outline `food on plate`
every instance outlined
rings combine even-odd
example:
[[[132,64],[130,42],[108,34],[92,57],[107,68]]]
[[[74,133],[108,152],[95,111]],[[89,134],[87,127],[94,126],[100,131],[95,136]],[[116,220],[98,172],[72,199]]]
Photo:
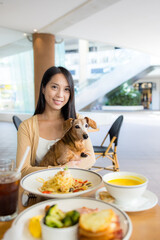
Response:
[[[83,240],[87,239],[87,240],[91,239],[98,240],[120,240],[123,238],[123,234],[122,230],[120,226],[120,222],[118,217],[112,209],[106,209],[108,210],[103,210],[96,212],[83,214],[80,216],[78,233],[79,237],[79,240]]]
[[[57,172],[54,176],[54,177],[46,181],[45,180],[43,184],[39,190],[43,193],[48,194],[67,193],[73,193],[75,192],[87,190],[88,188],[92,186],[92,183],[87,180],[78,179],[74,178],[73,177],[68,169],[64,169],[64,170]]]
[[[76,227],[75,233],[77,234],[79,240],[117,240],[121,240],[123,237],[123,232],[120,223],[118,215],[111,209],[100,210],[97,208],[92,209],[90,208],[84,207],[72,210],[65,212],[58,208],[57,204],[50,206],[47,205],[44,210],[44,215],[36,216],[29,219],[29,230],[32,236],[36,238],[41,238],[41,229],[40,222],[42,218],[42,231],[45,225],[49,227],[48,229],[56,228],[57,229],[63,229],[68,228],[72,226]],[[65,240],[65,235],[64,238]]]
[[[41,236],[41,227],[40,222],[43,217],[43,215],[37,215],[39,216],[35,216],[29,219],[29,223],[28,227],[30,232],[32,236],[36,238],[40,238]]]
[[[82,208],[78,208],[77,211],[81,214],[93,212],[96,212],[100,210],[97,208],[93,209],[85,207],[80,207]]]
[[[78,211],[75,210],[69,211],[65,213],[61,210],[59,209],[57,204],[55,204],[50,207],[46,213],[45,217],[44,218],[44,224],[50,227],[57,228],[63,228],[75,225],[77,223],[78,223],[80,215]]]
[[[106,191],[103,191],[99,192],[99,198],[105,202],[109,203],[113,203],[115,199]]]

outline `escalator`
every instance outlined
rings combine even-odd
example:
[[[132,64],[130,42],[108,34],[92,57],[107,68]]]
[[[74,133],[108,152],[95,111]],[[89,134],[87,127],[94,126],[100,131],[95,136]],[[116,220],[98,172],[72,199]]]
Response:
[[[125,82],[127,82],[131,84],[143,77],[150,72],[154,70],[154,66],[150,66],[150,58],[148,55],[137,52],[134,52],[126,61],[118,62],[118,64],[113,67],[110,71],[106,71],[106,72],[99,76],[99,78],[89,84],[84,85],[78,92],[76,95],[76,107],[77,111],[78,111],[84,108],[109,92],[118,87]]]

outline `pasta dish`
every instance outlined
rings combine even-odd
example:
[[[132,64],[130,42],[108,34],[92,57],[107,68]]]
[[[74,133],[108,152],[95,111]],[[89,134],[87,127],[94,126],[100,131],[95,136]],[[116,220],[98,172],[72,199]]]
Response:
[[[70,193],[87,190],[88,188],[92,186],[91,182],[87,181],[89,180],[82,181],[84,180],[80,179],[73,178],[71,174],[68,169],[65,169],[65,170],[57,172],[54,176],[54,177],[48,180],[43,182],[43,184],[40,189],[39,187],[40,192],[45,193],[51,194],[60,193]]]

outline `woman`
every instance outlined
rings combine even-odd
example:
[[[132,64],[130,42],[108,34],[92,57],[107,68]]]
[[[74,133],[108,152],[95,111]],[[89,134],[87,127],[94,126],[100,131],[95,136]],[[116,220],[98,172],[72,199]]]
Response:
[[[28,145],[31,147],[30,151],[24,164],[22,170],[22,177],[29,173],[35,171],[47,168],[45,167],[38,167],[38,164],[51,146],[63,136],[63,122],[69,118],[82,118],[80,115],[76,114],[75,109],[74,90],[74,86],[72,77],[69,71],[62,67],[51,67],[45,72],[41,83],[39,97],[36,109],[34,115],[20,124],[18,131],[17,155],[16,159],[17,167],[18,167],[22,159],[26,149]],[[76,167],[88,169],[95,163],[95,157],[92,145],[90,139],[85,140],[85,146],[89,153],[88,158],[80,158],[79,161],[72,161],[66,164],[67,166],[72,167]],[[48,166],[49,168],[54,166]]]

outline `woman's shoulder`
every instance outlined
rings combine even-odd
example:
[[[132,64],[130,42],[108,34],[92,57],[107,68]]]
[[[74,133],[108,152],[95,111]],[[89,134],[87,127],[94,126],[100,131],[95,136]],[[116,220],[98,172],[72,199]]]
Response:
[[[37,120],[37,115],[35,115],[33,116],[28,118],[23,121],[22,123],[26,124],[34,122]]]
[[[31,117],[26,119],[23,121],[22,122],[20,125],[20,128],[26,128],[27,126],[27,128],[32,126],[32,127],[36,124],[37,120],[37,115],[35,115]]]

